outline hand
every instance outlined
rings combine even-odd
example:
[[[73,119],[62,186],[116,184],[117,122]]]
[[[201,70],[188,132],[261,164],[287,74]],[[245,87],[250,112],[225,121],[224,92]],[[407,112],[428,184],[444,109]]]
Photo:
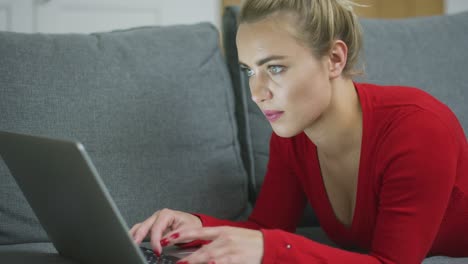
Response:
[[[261,263],[263,256],[264,247],[263,236],[260,231],[241,228],[227,227],[187,228],[180,229],[169,233],[163,238],[161,243],[164,245],[171,245],[183,242],[197,240],[212,240],[212,242],[203,246],[192,254],[177,262],[177,263],[184,264],[206,263],[211,264],[231,264],[240,263],[244,264],[248,263],[257,264]]]
[[[135,243],[140,244],[149,234],[150,238],[150,244],[155,253],[160,255],[162,251],[162,247],[160,241],[162,236],[171,231],[181,228],[201,228],[202,226],[201,220],[198,217],[188,213],[167,209],[163,209],[158,211],[157,211],[150,217],[143,222],[134,225],[129,232],[131,237],[134,239]]]

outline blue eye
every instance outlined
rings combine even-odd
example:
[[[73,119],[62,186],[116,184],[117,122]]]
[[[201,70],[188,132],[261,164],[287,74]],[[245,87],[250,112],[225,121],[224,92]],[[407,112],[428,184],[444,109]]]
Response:
[[[250,77],[254,75],[254,71],[252,69],[245,67],[241,67],[241,70],[245,72],[246,73],[248,77]]]
[[[282,73],[286,67],[277,65],[273,65],[268,67],[268,71],[275,75],[278,74]]]

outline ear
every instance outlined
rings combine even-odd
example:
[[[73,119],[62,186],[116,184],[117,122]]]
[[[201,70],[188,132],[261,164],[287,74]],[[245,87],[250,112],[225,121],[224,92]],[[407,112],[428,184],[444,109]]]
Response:
[[[329,55],[329,77],[330,79],[334,79],[340,76],[341,76],[342,72],[346,65],[347,61],[347,56],[348,48],[346,44],[341,40],[335,40],[330,50]]]

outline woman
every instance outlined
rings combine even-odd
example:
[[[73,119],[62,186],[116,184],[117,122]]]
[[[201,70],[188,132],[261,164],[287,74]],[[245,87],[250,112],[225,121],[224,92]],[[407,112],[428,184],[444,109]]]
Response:
[[[359,72],[355,70],[361,46],[361,31],[350,0],[246,0],[242,6],[237,39],[239,59],[248,76],[252,97],[271,124],[273,131],[270,143],[270,156],[266,176],[254,210],[247,222],[233,222],[166,209],[157,212],[145,221],[134,226],[130,232],[138,244],[149,234],[153,248],[158,255],[164,246],[194,241],[191,245],[210,242],[179,263],[420,263],[427,255],[468,256],[468,147],[465,134],[454,114],[444,105],[426,93],[415,88],[354,83],[352,77]],[[363,254],[327,246],[293,234],[307,201],[311,203],[327,235],[342,248],[359,248]]]

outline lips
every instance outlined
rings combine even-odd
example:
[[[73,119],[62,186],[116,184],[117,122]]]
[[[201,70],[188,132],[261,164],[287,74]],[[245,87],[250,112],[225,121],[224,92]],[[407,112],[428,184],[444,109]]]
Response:
[[[282,111],[270,110],[266,110],[262,112],[264,113],[264,114],[268,120],[268,121],[273,122],[277,120],[282,116],[284,112]]]

